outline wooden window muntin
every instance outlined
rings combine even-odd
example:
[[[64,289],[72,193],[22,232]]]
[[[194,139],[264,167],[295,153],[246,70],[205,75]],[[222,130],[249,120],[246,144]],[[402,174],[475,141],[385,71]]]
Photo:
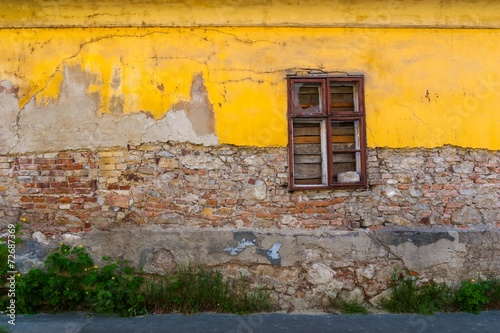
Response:
[[[289,155],[290,177],[290,189],[313,189],[328,188],[361,187],[366,186],[367,182],[366,161],[366,143],[363,76],[354,76],[356,77],[292,78],[288,79],[289,99],[289,108],[288,112],[289,124]],[[322,159],[322,182],[314,184],[296,180],[302,178],[301,174],[296,173],[301,171],[297,169],[294,150],[296,144],[294,138],[294,124],[308,122],[317,122],[321,121],[325,138],[321,139],[323,152]],[[322,112],[303,112],[303,108],[297,109],[294,88],[298,84],[311,82],[321,85]],[[333,142],[336,125],[340,124],[352,124],[354,141],[352,146],[348,145],[340,148]],[[352,107],[347,106],[342,109],[332,109],[332,100],[335,101],[337,97],[332,95],[332,87],[352,87]],[[342,161],[350,155],[355,157],[352,166],[359,176],[359,181],[340,183],[337,178]],[[350,96],[341,96],[349,102]],[[339,139],[353,140],[347,137]],[[346,160],[344,167],[349,164]]]

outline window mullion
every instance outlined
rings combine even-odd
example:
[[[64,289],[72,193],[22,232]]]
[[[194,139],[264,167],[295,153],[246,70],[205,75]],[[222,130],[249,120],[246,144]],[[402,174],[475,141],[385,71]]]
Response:
[[[332,166],[333,166],[332,152],[331,127],[331,121],[329,117],[324,118],[324,125],[325,129],[324,131],[325,139],[324,137],[325,145],[325,168],[326,168],[325,172],[326,180],[325,184],[331,186],[333,182],[333,170]]]

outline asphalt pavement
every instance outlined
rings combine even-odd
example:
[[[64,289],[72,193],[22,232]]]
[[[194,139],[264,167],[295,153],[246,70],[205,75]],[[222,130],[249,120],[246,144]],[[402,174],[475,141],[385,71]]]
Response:
[[[0,326],[8,325],[11,332],[34,333],[157,333],[165,332],[172,333],[203,333],[212,332],[235,333],[267,333],[346,332],[405,333],[416,332],[420,333],[483,332],[500,333],[500,311],[488,311],[478,314],[456,313],[437,314],[430,316],[425,316],[410,314],[381,314],[359,315],[315,314],[286,314],[280,313],[258,314],[243,316],[224,314],[201,313],[189,316],[177,314],[151,315],[129,318],[124,318],[113,316],[96,316],[83,313],[66,313],[54,315],[47,314],[27,315],[20,315],[15,317],[15,326],[7,323],[10,319],[6,316]]]

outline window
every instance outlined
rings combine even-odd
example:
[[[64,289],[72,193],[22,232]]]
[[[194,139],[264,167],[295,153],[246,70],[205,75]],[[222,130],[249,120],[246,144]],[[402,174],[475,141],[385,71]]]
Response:
[[[315,189],[345,187],[361,187],[367,185],[366,160],[366,144],[363,76],[349,76],[347,77],[298,77],[288,78],[289,169],[290,173],[290,189]]]

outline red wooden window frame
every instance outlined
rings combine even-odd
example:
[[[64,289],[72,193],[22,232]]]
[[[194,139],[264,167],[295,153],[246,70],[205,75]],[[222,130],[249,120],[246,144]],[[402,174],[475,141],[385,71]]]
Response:
[[[289,142],[288,146],[289,160],[289,190],[318,189],[352,188],[367,187],[366,139],[366,127],[364,97],[364,76],[358,76],[336,77],[330,76],[320,77],[288,77],[288,132]],[[325,124],[326,130],[321,132],[323,137],[321,143],[325,152],[322,156],[327,158],[322,165],[323,180],[320,184],[296,183],[295,175],[294,134],[294,122],[316,122]],[[332,127],[332,122],[354,122],[358,122],[358,134],[359,148],[348,150],[334,150],[332,142]],[[334,181],[334,167],[333,156],[342,153],[359,153],[359,159],[354,159],[357,166],[359,162],[359,181],[355,182],[342,183]],[[321,110],[303,110],[295,104],[295,84],[319,84],[321,88],[319,97]],[[332,104],[331,89],[332,84],[346,84],[353,87],[353,99],[354,103],[353,110],[331,111]]]

